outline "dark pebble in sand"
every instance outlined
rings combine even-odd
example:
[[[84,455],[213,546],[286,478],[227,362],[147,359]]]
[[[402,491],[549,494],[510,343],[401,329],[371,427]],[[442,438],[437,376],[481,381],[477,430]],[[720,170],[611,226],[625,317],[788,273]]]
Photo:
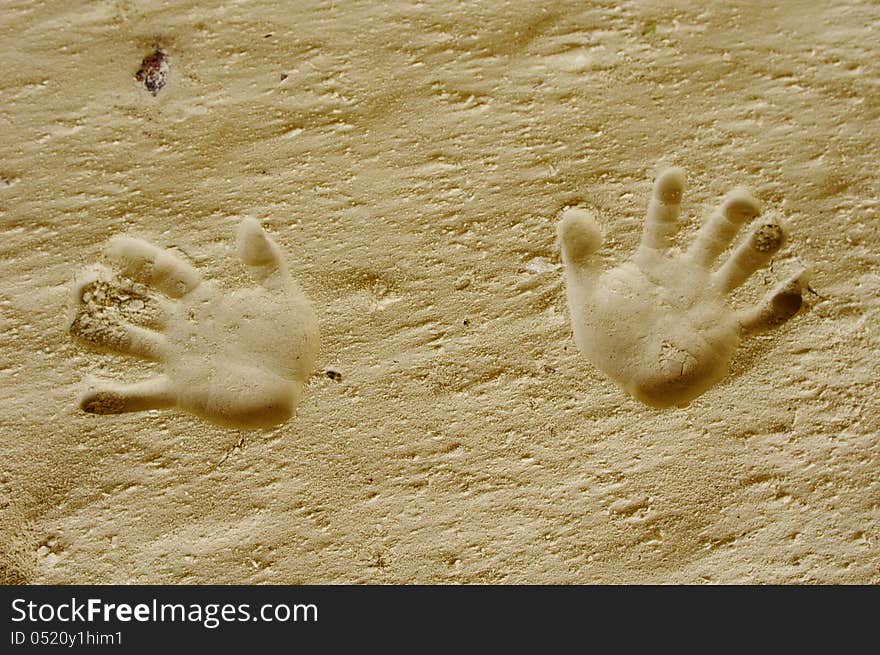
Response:
[[[141,67],[136,74],[136,79],[144,84],[147,90],[151,92],[154,96],[166,85],[168,74],[170,70],[170,60],[168,56],[160,50],[156,50],[155,52],[145,57],[142,62]]]

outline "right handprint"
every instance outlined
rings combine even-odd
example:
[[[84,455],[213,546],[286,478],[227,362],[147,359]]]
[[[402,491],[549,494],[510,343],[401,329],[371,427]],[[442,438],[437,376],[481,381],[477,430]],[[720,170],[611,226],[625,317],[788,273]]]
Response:
[[[640,246],[631,260],[608,272],[599,271],[594,255],[603,237],[589,212],[578,207],[565,210],[557,228],[565,271],[567,294],[575,343],[589,360],[635,398],[653,407],[685,406],[724,377],[741,337],[779,326],[798,312],[808,280],[803,269],[771,291],[760,305],[736,312],[725,305],[725,296],[771,259],[785,241],[785,230],[778,220],[759,218],[759,203],[744,189],[734,189],[724,199],[685,254],[671,251],[684,184],[683,170],[674,167],[661,173],[655,183]],[[736,246],[721,266],[710,271],[712,264],[729,245],[740,227],[752,221],[748,236]]]

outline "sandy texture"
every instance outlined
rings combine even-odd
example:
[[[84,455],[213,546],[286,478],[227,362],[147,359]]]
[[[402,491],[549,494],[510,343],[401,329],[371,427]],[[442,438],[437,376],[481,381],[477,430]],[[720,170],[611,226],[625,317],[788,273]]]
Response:
[[[0,580],[39,583],[771,582],[880,583],[880,412],[878,406],[878,144],[880,109],[879,7],[873,2],[525,2],[181,2],[6,1],[0,17],[3,78],[0,82],[0,249],[1,253]],[[286,253],[293,272],[317,308],[323,338],[318,367],[342,373],[342,380],[314,377],[294,419],[279,428],[249,433],[223,429],[174,410],[107,417],[81,414],[74,400],[87,373],[134,383],[155,371],[151,363],[87,351],[64,332],[69,290],[78,272],[99,259],[107,238],[119,234],[141,237],[171,249],[227,288],[250,283],[235,255],[234,231],[243,216],[258,217]],[[607,266],[626,259],[638,242],[653,173],[671,163],[688,170],[681,238],[687,243],[725,190],[742,183],[792,227],[787,247],[736,294],[739,304],[757,300],[802,262],[814,269],[807,308],[782,329],[744,343],[728,377],[685,409],[655,410],[631,400],[575,352],[568,317],[554,229],[561,209],[579,203],[593,211],[604,234]],[[167,85],[154,96],[134,78],[143,58],[159,46],[171,57]]]

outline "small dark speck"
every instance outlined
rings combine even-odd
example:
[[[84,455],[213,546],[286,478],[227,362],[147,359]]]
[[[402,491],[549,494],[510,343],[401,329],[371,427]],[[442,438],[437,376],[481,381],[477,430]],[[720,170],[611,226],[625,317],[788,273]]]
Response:
[[[273,33],[269,33],[264,35],[264,38],[269,38],[273,36]]]
[[[341,382],[342,378],[342,374],[336,371],[332,370],[326,370],[326,376],[335,382]]]
[[[170,67],[170,61],[168,56],[161,50],[156,50],[155,52],[147,56],[142,60],[141,67],[137,72],[135,76],[138,81],[143,82],[146,89],[156,96],[166,84]]]
[[[280,80],[282,81],[286,80],[289,76],[288,74],[284,73],[283,72],[280,76]]]
[[[469,325],[469,321],[470,320],[466,319],[462,321],[464,326],[468,326]]]

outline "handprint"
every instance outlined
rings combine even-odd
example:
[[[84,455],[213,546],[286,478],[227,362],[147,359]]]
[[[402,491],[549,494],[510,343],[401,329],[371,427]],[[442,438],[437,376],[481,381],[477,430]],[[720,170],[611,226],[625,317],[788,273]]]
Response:
[[[315,314],[306,296],[289,274],[280,250],[255,219],[243,219],[238,230],[238,253],[260,285],[230,292],[202,280],[198,271],[179,257],[140,239],[122,236],[111,239],[106,254],[119,273],[99,265],[91,268],[74,284],[69,333],[80,341],[100,349],[158,361],[164,370],[162,375],[128,385],[91,377],[78,403],[84,411],[101,415],[176,407],[220,425],[250,429],[278,425],[292,416],[313,370],[318,347],[318,328]]]
[[[759,203],[745,189],[735,189],[726,196],[685,254],[672,251],[684,182],[682,169],[666,169],[655,182],[641,243],[633,258],[615,269],[600,274],[594,256],[603,238],[592,216],[582,208],[566,209],[556,229],[565,270],[567,296],[575,342],[582,354],[636,399],[654,407],[685,406],[724,377],[741,337],[781,325],[799,311],[808,278],[803,270],[776,287],[759,306],[736,312],[727,307],[724,297],[770,260],[785,241],[785,229],[777,219],[758,219]],[[744,223],[755,220],[749,234],[714,273],[710,268]]]

